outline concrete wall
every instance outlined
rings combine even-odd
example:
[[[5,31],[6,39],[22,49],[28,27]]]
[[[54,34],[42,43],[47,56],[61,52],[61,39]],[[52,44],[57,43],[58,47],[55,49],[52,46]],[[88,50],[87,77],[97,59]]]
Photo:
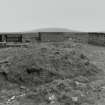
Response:
[[[36,42],[36,41],[39,36],[38,35],[40,34],[36,33],[23,33],[22,36],[22,42]]]
[[[22,35],[20,34],[7,34],[6,36],[5,34],[6,41],[9,42],[22,42]]]
[[[105,47],[105,34],[101,33],[89,33],[89,37],[88,42],[89,44],[100,45],[104,45]]]
[[[0,36],[2,36],[2,40],[0,40],[2,42],[6,41],[7,42],[22,42],[22,35],[20,34],[1,34]]]
[[[40,38],[40,40],[43,42],[49,42],[52,41],[50,42],[54,41],[55,42],[60,41],[64,41],[65,40],[64,33],[50,32],[41,32],[40,34],[39,32]]]
[[[4,42],[2,41],[12,42],[10,41],[15,42],[17,40],[20,35],[22,35],[22,42],[38,42],[36,41],[45,42],[49,42],[47,41],[52,42],[56,42],[63,41],[69,38],[71,38],[76,41],[79,42],[83,43],[87,43],[97,45],[105,45],[105,33],[92,33],[76,32],[41,32],[39,33],[14,33],[10,34],[10,33],[8,34],[9,33],[4,34],[0,34],[2,36],[2,40],[0,41]],[[7,41],[6,39],[5,35],[6,36],[7,35]]]
[[[2,35],[2,40],[0,41],[4,42],[2,41],[11,42],[17,42],[15,41],[21,40],[21,42],[35,42],[38,37],[38,33],[3,33],[5,34],[0,34],[1,37]],[[19,38],[20,38],[21,39],[19,39]]]

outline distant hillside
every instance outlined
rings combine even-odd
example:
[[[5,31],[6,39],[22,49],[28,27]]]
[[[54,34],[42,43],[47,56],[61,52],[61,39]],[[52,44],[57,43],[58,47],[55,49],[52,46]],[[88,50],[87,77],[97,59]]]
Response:
[[[32,30],[30,31],[26,31],[29,32],[76,32],[78,31],[68,29],[66,28],[41,28],[39,29]]]
[[[0,34],[14,34],[27,33],[31,33],[44,32],[74,32],[79,33],[77,32],[81,32],[83,31],[74,30],[67,28],[61,28],[57,27],[59,28],[55,27],[48,27],[46,28],[42,28],[30,30],[17,32],[0,32]]]

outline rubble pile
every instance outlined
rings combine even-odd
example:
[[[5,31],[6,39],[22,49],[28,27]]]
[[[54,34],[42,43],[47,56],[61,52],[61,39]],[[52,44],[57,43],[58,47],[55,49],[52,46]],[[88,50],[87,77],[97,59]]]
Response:
[[[54,80],[54,81],[48,84],[46,84],[37,88],[35,91],[34,89],[35,93],[34,92],[31,94],[26,94],[25,98],[30,100],[34,97],[34,102],[39,104],[44,103],[44,105],[52,105],[50,104],[59,105],[96,105],[96,100],[98,100],[99,96],[98,92],[94,91],[92,87],[88,84],[90,83],[84,83],[68,79],[62,80],[61,80],[57,79],[59,80]],[[31,97],[32,95],[33,97]]]
[[[26,91],[28,87],[28,91],[24,93],[17,96],[14,95],[9,97],[10,98],[6,101],[10,103],[12,101],[17,103],[20,105],[28,105],[31,101],[32,105],[37,102],[37,105],[68,105],[98,105],[94,103],[101,96],[99,96],[100,86],[104,88],[105,82],[100,80],[104,77],[104,72],[100,69],[95,66],[95,65],[91,64],[88,58],[82,53],[78,50],[81,46],[74,43],[68,43],[68,42],[63,45],[63,43],[57,43],[53,44],[53,43],[48,44],[48,43],[30,46],[26,48],[10,48],[7,50],[0,51],[0,59],[4,59],[0,61],[0,79],[3,81],[0,81],[0,85],[1,85],[0,89],[8,88],[8,92],[13,85],[11,84],[14,84],[16,89],[19,85],[19,89],[21,86],[25,87]],[[18,90],[18,91],[20,94],[20,90]],[[98,83],[96,82],[99,81]],[[11,85],[8,84],[10,83]]]
[[[56,79],[62,79],[67,78],[71,79],[76,78],[80,76],[82,76],[91,80],[95,78],[97,74],[102,74],[102,70],[100,70],[95,66],[89,62],[88,58],[86,56],[79,52],[74,49],[63,48],[48,46],[48,45],[44,47],[42,46],[35,47],[31,49],[32,48],[19,48],[16,50],[14,50],[14,54],[8,59],[8,63],[3,64],[1,70],[1,72],[5,77],[8,81],[14,82],[20,84],[35,85],[33,84],[37,85],[50,82]]]

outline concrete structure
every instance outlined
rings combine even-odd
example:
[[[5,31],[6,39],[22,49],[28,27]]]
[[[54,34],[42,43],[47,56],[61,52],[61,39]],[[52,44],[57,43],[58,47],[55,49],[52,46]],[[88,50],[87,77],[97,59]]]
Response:
[[[65,39],[64,33],[62,32],[39,32],[39,40],[43,42],[55,42],[64,41]]]
[[[34,42],[39,41],[39,33],[22,33],[22,42]]]
[[[22,42],[22,34],[16,33],[4,33],[0,34],[0,42]]]
[[[98,33],[92,32],[94,33],[87,33],[89,34],[88,43],[91,44],[97,45],[101,45],[105,46],[105,33]]]
[[[0,42],[24,42],[22,43],[29,42],[58,42],[63,41],[69,38],[71,38],[77,42],[86,43],[97,45],[104,45],[105,47],[105,33],[97,33],[93,32],[89,33],[85,32],[28,32],[24,33],[0,33]]]
[[[6,41],[6,39],[5,35],[0,35],[0,42],[2,42]]]
[[[1,33],[0,36],[0,42],[35,42],[38,38],[38,33]]]
[[[8,34],[4,36],[6,37],[5,38],[6,42],[22,42],[22,35],[20,34]]]

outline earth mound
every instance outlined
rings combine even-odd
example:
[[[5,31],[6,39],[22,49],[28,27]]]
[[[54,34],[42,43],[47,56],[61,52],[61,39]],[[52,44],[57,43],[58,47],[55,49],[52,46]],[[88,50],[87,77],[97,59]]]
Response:
[[[48,83],[56,79],[66,79],[64,78],[75,79],[81,77],[81,76],[87,78],[86,80],[85,78],[85,82],[88,82],[93,80],[97,78],[97,75],[102,74],[103,74],[102,70],[98,69],[97,67],[90,63],[88,58],[83,54],[77,50],[77,45],[73,50],[73,46],[68,48],[68,44],[62,47],[63,46],[56,46],[52,44],[40,44],[40,45],[28,47],[29,48],[20,48],[8,49],[8,54],[10,54],[8,59],[7,62],[6,62],[1,65],[0,74],[4,76],[8,81],[20,84],[29,85],[39,85],[43,84]],[[7,53],[5,50],[3,53],[5,58]]]
[[[0,50],[0,104],[3,105],[53,105],[99,105],[99,103],[103,103],[100,105],[104,105],[105,102],[104,97],[105,89],[105,85],[104,72],[91,63],[87,57],[82,52],[81,54],[82,45],[80,44],[75,43],[71,42],[62,42],[58,43],[35,43],[37,44],[27,46],[27,48],[9,48]]]

